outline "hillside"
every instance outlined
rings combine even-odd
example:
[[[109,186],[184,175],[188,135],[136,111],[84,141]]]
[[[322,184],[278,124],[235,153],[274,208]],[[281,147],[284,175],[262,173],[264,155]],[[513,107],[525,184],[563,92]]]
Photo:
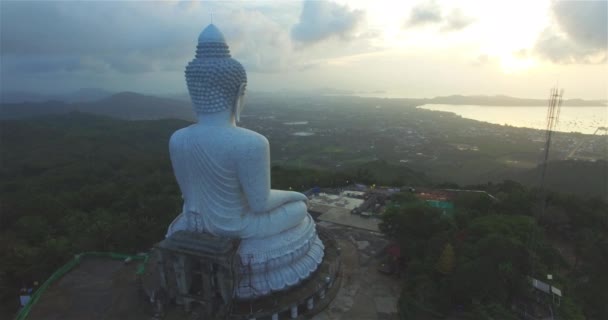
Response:
[[[602,160],[594,162],[568,160],[570,161],[553,161],[548,163],[545,184],[551,190],[566,193],[574,193],[587,196],[594,195],[602,196],[608,201],[608,162]],[[510,178],[521,183],[526,185],[535,186],[539,184],[540,171],[539,167],[525,171],[516,173]]]
[[[0,119],[12,119],[49,114],[63,114],[74,111],[83,112],[113,117],[118,119],[133,120],[178,119],[193,121],[195,118],[190,103],[184,101],[150,96],[129,92],[123,92],[92,102],[80,102],[68,103],[55,101],[41,102],[40,103],[32,102],[5,104],[0,105]]]
[[[120,119],[133,120],[178,119],[191,121],[195,120],[194,113],[189,103],[171,99],[148,96],[130,92],[123,92],[93,103],[81,105],[79,111],[115,117]]]
[[[53,101],[61,101],[69,103],[76,102],[96,101],[112,95],[109,91],[97,88],[81,88],[75,91],[55,94],[45,94],[22,91],[2,91],[0,87],[0,102],[6,104],[14,104]]]
[[[13,294],[24,283],[47,278],[49,274],[76,253],[91,250],[115,250],[133,252],[144,249],[162,237],[165,227],[179,210],[179,192],[172,174],[167,148],[169,136],[175,130],[186,125],[185,121],[171,120],[130,122],[80,113],[31,118],[25,121],[0,121],[0,138],[2,142],[2,156],[0,166],[0,275],[0,299],[15,303]]]
[[[130,92],[123,92],[112,95],[99,89],[83,89],[66,95],[40,95],[29,93],[4,93],[0,110],[0,119],[14,119],[49,114],[62,114],[74,111],[85,112],[129,120],[179,119],[191,121],[195,120],[188,94],[179,94],[158,96],[146,95]],[[352,106],[367,102],[377,105],[382,104],[410,106],[429,104],[472,105],[493,106],[546,106],[548,101],[541,99],[532,99],[518,98],[500,95],[494,96],[469,96],[455,95],[425,99],[391,99],[359,97],[346,95],[340,96],[306,93],[278,93],[272,94],[260,92],[248,93],[247,102],[264,103],[280,100],[285,101],[295,101],[299,100],[318,101],[325,103],[333,103],[337,100],[343,104]],[[565,106],[606,106],[607,102],[603,100],[593,100],[572,99],[563,101]]]
[[[372,168],[373,177],[395,186],[401,183],[418,184],[451,182],[464,185],[512,179],[533,187],[538,184],[537,174],[533,170],[537,163],[543,133],[537,130],[499,126],[461,118],[449,114],[413,108],[419,103],[411,100],[349,97],[300,96],[255,93],[250,95],[240,125],[265,135],[271,142],[271,156],[274,164],[283,167],[313,168],[322,172],[326,170],[349,171],[365,182],[380,183],[365,177]],[[81,103],[54,102],[1,105],[0,118],[16,119],[47,114],[65,114],[75,111],[107,116],[127,120],[179,119],[193,121],[194,115],[189,102],[125,92],[95,102]],[[605,178],[607,171],[605,166],[581,162],[572,165],[579,169],[549,170],[547,185],[551,189],[588,195],[607,195]],[[584,153],[590,158],[605,159],[606,139],[599,136],[593,139],[581,134],[558,133],[554,137],[551,159],[563,159],[578,141],[586,141]],[[374,161],[385,161],[381,166],[372,167]],[[416,174],[404,172],[404,168],[414,169]],[[309,136],[296,136],[304,130]],[[305,123],[296,126],[290,123]],[[364,163],[368,168],[361,168]]]
[[[76,253],[86,251],[106,251],[137,252],[146,249],[164,236],[166,226],[180,211],[181,199],[169,159],[168,142],[172,132],[190,123],[182,120],[128,121],[82,113],[73,112],[65,115],[50,115],[18,120],[0,120],[0,138],[2,142],[2,156],[0,164],[0,268],[0,289],[0,300],[14,298],[12,294],[21,284],[37,279],[44,279],[54,270]],[[355,181],[358,172],[335,172],[274,166],[272,172],[272,188],[306,190],[314,186],[343,186],[346,180]],[[384,171],[374,163],[365,176],[380,183],[389,183],[399,177],[423,180],[423,176],[402,167],[401,173],[387,182],[374,176],[375,172]]]
[[[4,273],[0,275],[0,286],[5,294],[17,289],[21,283],[37,279],[43,279],[75,253],[94,250],[132,252],[144,250],[164,235],[165,228],[180,210],[181,198],[173,175],[168,152],[168,140],[172,132],[191,123],[180,120],[129,121],[78,112],[34,117],[21,120],[0,120],[0,138],[2,142],[2,156],[0,166],[0,263]],[[247,126],[267,131],[271,144],[271,153],[279,155],[272,168],[272,187],[278,189],[306,190],[314,186],[339,187],[352,182],[394,186],[410,185],[414,186],[429,185],[433,166],[443,165],[428,158],[422,159],[429,171],[412,170],[409,165],[381,160],[365,161],[366,156],[350,162],[345,161],[343,168],[318,165],[314,168],[296,165],[298,161],[284,161],[279,158],[286,146],[297,147],[307,141],[305,148],[312,154],[326,154],[328,159],[345,156],[334,139],[304,140],[300,137],[286,134],[293,127],[260,123],[260,119],[267,117],[263,114],[248,119]],[[560,190],[587,195],[605,193],[606,161],[588,162],[569,161],[553,163],[549,165],[548,186]],[[533,170],[518,170],[512,177],[534,186],[536,174]],[[382,145],[376,143],[375,150],[383,149]],[[470,155],[483,161],[476,152]],[[389,144],[386,151],[395,152]],[[0,300],[11,296],[0,296]]]

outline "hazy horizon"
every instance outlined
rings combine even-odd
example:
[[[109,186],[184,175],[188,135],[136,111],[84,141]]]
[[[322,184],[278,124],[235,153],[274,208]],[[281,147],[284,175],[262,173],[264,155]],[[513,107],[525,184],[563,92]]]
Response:
[[[306,90],[301,90],[284,88],[273,90],[247,90],[248,94],[299,94],[306,95],[315,94],[325,96],[348,96],[366,98],[399,99],[430,99],[456,96],[471,97],[504,97],[520,99],[543,100],[548,100],[548,94],[543,97],[514,96],[502,93],[474,94],[468,94],[452,93],[433,96],[414,97],[402,95],[396,93],[379,90],[375,91],[355,91],[323,87],[325,88],[314,88]],[[0,97],[7,94],[31,94],[45,96],[55,96],[59,98],[80,92],[82,90],[95,90],[104,91],[111,95],[126,93],[132,93],[150,96],[161,97],[182,96],[180,95],[188,96],[187,88],[180,92],[176,91],[165,92],[153,91],[116,90],[116,91],[98,87],[86,87],[82,88],[77,88],[73,90],[53,92],[29,91],[18,90],[10,91],[4,91],[0,89]],[[576,97],[567,97],[566,95],[565,100],[603,101],[608,102],[608,98],[603,98],[595,99]],[[565,105],[562,107],[569,107]]]
[[[199,32],[212,20],[224,34],[234,56],[248,71],[248,90],[257,92],[333,90],[365,93],[382,91],[389,97],[426,98],[454,95],[504,95],[523,98],[546,99],[550,88],[557,84],[565,90],[564,99],[608,99],[607,1],[460,1],[456,4],[448,1],[416,1],[408,4],[377,1],[339,1],[244,1],[228,2],[206,1],[115,1],[111,2],[37,1],[1,1],[0,78],[3,92],[19,91],[46,94],[61,94],[84,88],[99,88],[113,92],[131,91],[147,94],[166,95],[186,92],[183,69],[193,57]]]

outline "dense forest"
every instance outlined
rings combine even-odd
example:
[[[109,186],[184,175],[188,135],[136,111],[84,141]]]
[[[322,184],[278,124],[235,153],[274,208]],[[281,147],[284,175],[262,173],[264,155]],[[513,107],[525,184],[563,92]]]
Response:
[[[384,213],[380,229],[401,247],[403,262],[400,270],[405,277],[404,286],[399,305],[401,314],[407,319],[425,318],[430,315],[441,318],[455,313],[466,319],[520,319],[522,311],[547,315],[553,313],[561,319],[608,319],[608,293],[605,289],[608,285],[605,269],[608,264],[608,205],[599,198],[584,200],[577,196],[552,193],[546,196],[546,210],[541,210],[541,196],[537,190],[530,190],[515,182],[506,181],[502,183],[474,186],[496,195],[496,200],[481,194],[464,194],[456,197],[454,214],[445,214],[408,194],[401,194],[396,204]],[[553,305],[550,297],[532,289],[530,277],[546,281],[548,273],[552,275],[551,284],[561,289],[564,295],[560,305]]]
[[[8,308],[16,308],[15,294],[20,287],[35,280],[41,281],[76,253],[95,250],[131,253],[145,251],[163,238],[168,224],[181,210],[181,197],[173,175],[168,153],[168,140],[172,132],[190,123],[182,120],[127,121],[75,112],[65,115],[52,115],[22,120],[7,120],[0,122],[1,153],[0,180],[0,298]],[[599,199],[585,199],[570,195],[551,193],[545,215],[538,215],[538,195],[517,182],[473,186],[496,195],[498,203],[482,198],[458,198],[455,215],[447,217],[405,195],[402,206],[387,211],[383,231],[406,248],[408,263],[404,271],[409,280],[401,299],[402,312],[416,312],[412,305],[422,305],[442,313],[461,306],[473,315],[492,315],[498,318],[512,313],[507,306],[525,293],[525,275],[539,276],[551,271],[567,296],[560,310],[569,319],[608,319],[606,288],[608,283],[604,270],[608,262],[608,216],[606,203]],[[397,186],[429,186],[431,182],[425,174],[379,160],[337,170],[272,165],[272,188],[302,190],[315,186],[338,187],[353,182]]]
[[[0,177],[0,292],[15,300],[16,289],[35,280],[43,280],[56,268],[64,263],[74,254],[84,251],[96,250],[130,252],[145,250],[162,238],[166,226],[179,211],[180,201],[179,192],[173,177],[167,150],[168,139],[172,131],[184,125],[181,121],[124,122],[111,119],[75,113],[68,116],[50,116],[25,122],[9,121],[1,122],[2,162]]]
[[[168,225],[181,209],[181,196],[173,175],[168,152],[168,141],[172,132],[190,123],[179,120],[127,121],[75,112],[67,115],[52,115],[20,121],[13,120],[0,122],[2,150],[0,173],[0,297],[14,305],[17,290],[25,284],[44,279],[76,253],[95,250],[131,253],[145,251],[162,239]],[[342,186],[347,181],[360,181],[364,184],[379,181],[421,184],[426,182],[424,175],[402,167],[392,167],[381,161],[359,167],[331,173],[323,170],[286,168],[278,166],[272,168],[273,188],[304,190],[317,186]]]

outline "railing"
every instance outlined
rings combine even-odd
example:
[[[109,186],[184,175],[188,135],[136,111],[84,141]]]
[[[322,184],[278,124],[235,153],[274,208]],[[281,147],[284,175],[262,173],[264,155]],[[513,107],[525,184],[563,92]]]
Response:
[[[136,275],[142,275],[145,271],[145,265],[149,258],[148,254],[131,255],[111,252],[85,252],[76,255],[68,262],[54,272],[33,294],[31,298],[25,306],[20,310],[15,319],[16,320],[25,320],[28,316],[32,308],[37,302],[42,294],[54,283],[78,265],[79,265],[83,258],[94,257],[111,258],[109,259],[124,260],[129,259],[143,261],[138,267],[136,271]]]

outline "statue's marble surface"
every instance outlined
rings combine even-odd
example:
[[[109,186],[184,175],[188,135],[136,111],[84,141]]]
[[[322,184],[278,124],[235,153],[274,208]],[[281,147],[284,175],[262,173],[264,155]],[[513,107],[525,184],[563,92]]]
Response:
[[[308,277],[323,260],[323,245],[317,235],[314,222],[307,211],[305,195],[295,192],[270,189],[270,167],[269,144],[265,137],[255,132],[236,126],[242,108],[246,81],[246,72],[239,62],[230,57],[229,49],[220,31],[211,23],[199,36],[196,57],[186,66],[186,79],[193,106],[198,116],[198,123],[179,130],[173,134],[170,140],[170,152],[173,168],[184,199],[183,211],[169,226],[167,236],[179,230],[206,232],[214,235],[242,239],[239,251],[243,265],[237,297],[244,299],[253,298],[293,286]]]

